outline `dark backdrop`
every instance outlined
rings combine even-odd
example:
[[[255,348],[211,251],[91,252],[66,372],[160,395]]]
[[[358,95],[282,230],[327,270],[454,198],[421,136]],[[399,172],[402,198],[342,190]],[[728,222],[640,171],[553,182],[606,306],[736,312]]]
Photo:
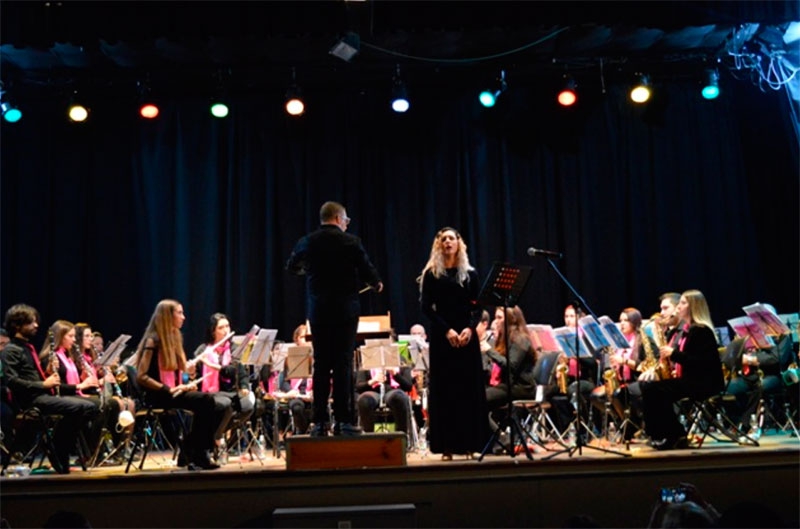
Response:
[[[168,296],[182,302],[188,315],[185,334],[188,349],[199,342],[209,314],[226,311],[240,333],[254,323],[277,329],[284,340],[304,317],[304,283],[284,272],[284,264],[296,239],[317,225],[319,206],[326,200],[342,201],[353,219],[349,230],[360,236],[387,284],[383,294],[363,294],[363,314],[391,313],[394,326],[402,333],[419,319],[417,277],[428,256],[433,235],[443,225],[455,226],[464,234],[474,266],[483,280],[495,260],[533,266],[530,283],[519,301],[529,321],[562,325],[562,309],[573,297],[545,259],[527,257],[527,247],[557,249],[566,255],[558,265],[596,314],[616,318],[623,307],[637,306],[646,317],[656,310],[661,292],[697,288],[707,295],[715,325],[742,314],[741,306],[757,301],[770,302],[782,313],[798,310],[798,145],[784,92],[766,91],[722,74],[722,97],[710,102],[700,99],[696,82],[663,83],[646,109],[632,106],[622,85],[586,92],[576,110],[555,109],[552,90],[532,81],[511,86],[492,111],[479,107],[476,87],[439,78],[418,91],[407,116],[389,111],[385,90],[332,85],[307,92],[308,112],[298,120],[284,114],[279,93],[240,94],[231,101],[231,114],[223,121],[209,116],[206,99],[187,97],[162,101],[162,114],[154,123],[139,120],[132,103],[110,94],[96,94],[88,123],[68,124],[58,99],[41,98],[18,124],[2,123],[1,307],[24,301],[40,309],[45,326],[58,318],[87,322],[111,339],[123,331],[138,340],[157,301]]]

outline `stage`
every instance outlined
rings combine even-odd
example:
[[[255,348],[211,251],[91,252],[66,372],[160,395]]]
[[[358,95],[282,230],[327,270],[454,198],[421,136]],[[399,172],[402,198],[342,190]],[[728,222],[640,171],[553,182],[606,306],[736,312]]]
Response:
[[[0,500],[3,517],[11,528],[41,527],[51,514],[61,509],[83,513],[93,527],[561,527],[575,514],[588,514],[602,527],[645,527],[661,487],[691,481],[720,512],[742,500],[763,502],[796,527],[800,494],[800,440],[785,433],[768,432],[756,447],[706,440],[701,448],[658,452],[642,442],[618,445],[595,441],[570,455],[563,453],[546,460],[552,453],[537,445],[531,461],[522,455],[488,455],[481,461],[455,455],[453,461],[442,461],[439,455],[408,452],[399,466],[311,470],[288,470],[286,452],[268,454],[261,460],[231,456],[227,464],[218,470],[194,472],[176,468],[166,451],[148,455],[143,471],[133,467],[127,475],[123,466],[106,466],[85,471],[74,465],[69,475],[58,475],[43,469],[25,478],[2,478]],[[326,443],[319,443],[319,452],[326,454]],[[595,444],[616,453],[594,449]]]

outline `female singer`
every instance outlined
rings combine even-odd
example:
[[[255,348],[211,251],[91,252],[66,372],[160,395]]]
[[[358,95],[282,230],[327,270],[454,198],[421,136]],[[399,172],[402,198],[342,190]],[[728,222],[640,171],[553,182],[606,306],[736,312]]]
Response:
[[[438,231],[433,241],[429,259],[420,276],[421,310],[431,321],[428,412],[429,416],[429,439],[431,451],[442,454],[442,460],[452,460],[452,454],[465,454],[469,457],[482,450],[490,435],[486,418],[488,414],[480,350],[475,331],[481,312],[477,300],[479,289],[477,272],[470,264],[465,243],[456,229],[447,227]]]
[[[76,362],[81,362],[81,378],[93,377],[97,380],[99,385],[97,393],[100,397],[101,409],[109,405],[107,428],[117,446],[120,442],[129,440],[135,426],[133,422],[119,421],[121,411],[128,411],[131,417],[135,415],[136,408],[134,400],[123,396],[122,391],[115,377],[113,367],[96,367],[99,354],[94,345],[94,338],[97,333],[93,333],[91,327],[85,323],[79,323],[75,325],[76,337]]]
[[[670,345],[665,345],[660,348],[660,359],[670,359],[681,367],[681,378],[641,383],[642,390],[645,428],[655,448],[662,450],[688,447],[685,430],[676,416],[673,405],[679,399],[689,397],[696,399],[703,399],[722,391],[724,387],[722,368],[709,309],[705,298],[700,290],[688,290],[683,293],[677,306],[677,314],[680,321],[677,333]]]
[[[497,372],[497,383],[486,388],[486,397],[490,412],[494,412],[501,409],[508,404],[509,394],[508,377],[510,368],[511,389],[510,393],[511,399],[536,399],[536,381],[533,376],[533,370],[536,360],[536,353],[532,346],[524,315],[519,306],[504,308],[500,306],[496,311],[494,330],[496,338],[494,347],[487,352],[488,356],[499,369],[493,371]],[[495,430],[497,425],[490,415],[490,425]],[[506,349],[506,326],[508,333],[508,353]]]
[[[182,372],[187,364],[180,330],[185,320],[183,308],[179,302],[169,299],[163,299],[157,305],[137,349],[137,381],[139,386],[145,393],[145,402],[154,407],[168,409],[188,409],[194,413],[191,428],[185,437],[182,449],[185,454],[189,470],[215,469],[220,467],[211,461],[207,451],[213,448],[216,425],[214,421],[215,403],[212,395],[196,391],[196,383],[181,384]]]

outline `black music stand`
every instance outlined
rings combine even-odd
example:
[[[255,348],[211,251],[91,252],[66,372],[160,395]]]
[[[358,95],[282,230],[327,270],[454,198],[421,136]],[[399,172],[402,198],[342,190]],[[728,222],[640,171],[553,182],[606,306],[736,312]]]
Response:
[[[482,460],[486,453],[498,444],[513,458],[515,454],[516,437],[520,439],[528,459],[533,459],[526,442],[522,427],[513,415],[511,366],[508,357],[509,353],[508,336],[508,320],[505,309],[516,304],[528,281],[532,268],[527,266],[520,266],[507,263],[495,262],[480,292],[478,302],[483,305],[503,306],[504,320],[504,333],[503,340],[505,348],[507,361],[505,381],[508,389],[506,417],[499,423],[480,455],[478,461]],[[507,447],[500,440],[500,435],[507,427],[510,431],[510,437]]]
[[[545,460],[550,459],[566,452],[571,457],[576,451],[582,456],[582,446],[592,449],[607,453],[614,454],[624,457],[631,457],[631,454],[624,453],[599,447],[589,445],[584,442],[582,415],[583,407],[587,405],[584,401],[580,385],[581,379],[580,356],[578,352],[576,355],[576,403],[577,403],[575,424],[577,433],[576,438],[575,445],[558,451],[542,459]],[[547,257],[547,261],[575,297],[574,305],[576,314],[575,350],[580,352],[580,329],[578,325],[578,320],[583,306],[597,321],[597,317],[580,295],[562,273],[556,265],[551,257]]]

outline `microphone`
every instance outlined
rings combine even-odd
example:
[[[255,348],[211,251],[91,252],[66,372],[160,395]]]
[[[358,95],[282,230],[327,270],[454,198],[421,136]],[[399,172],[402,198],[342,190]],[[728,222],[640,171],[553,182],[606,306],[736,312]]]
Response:
[[[539,256],[543,256],[549,258],[554,258],[559,259],[563,257],[562,253],[554,251],[548,250],[538,249],[531,247],[527,249],[527,254],[532,257]]]

